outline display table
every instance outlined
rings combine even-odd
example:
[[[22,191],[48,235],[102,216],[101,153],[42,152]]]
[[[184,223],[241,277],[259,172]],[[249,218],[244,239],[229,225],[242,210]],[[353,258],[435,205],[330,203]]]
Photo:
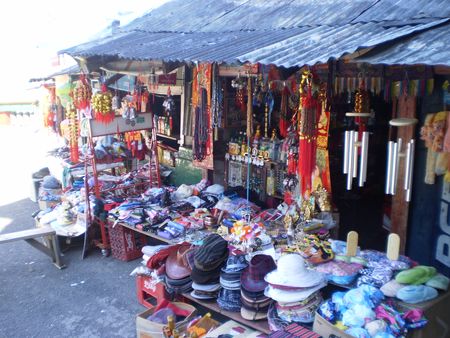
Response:
[[[168,244],[174,244],[174,242],[168,239],[151,232],[143,231],[136,228],[125,223],[121,223],[121,222],[117,224],[134,231],[140,233],[149,237]]]

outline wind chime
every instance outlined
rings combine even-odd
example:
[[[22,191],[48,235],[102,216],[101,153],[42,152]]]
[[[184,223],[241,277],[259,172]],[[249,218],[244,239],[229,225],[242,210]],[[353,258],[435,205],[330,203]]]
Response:
[[[355,107],[354,112],[350,112],[346,113],[346,116],[355,118],[355,122],[359,127],[358,131],[353,130],[345,131],[344,155],[343,168],[343,173],[347,175],[347,190],[352,190],[353,179],[358,177],[359,186],[362,187],[366,181],[367,177],[368,147],[369,149],[369,134],[366,130],[366,125],[365,120],[371,115],[370,110],[370,105],[369,94],[364,88],[364,82],[363,80],[355,98]],[[359,158],[359,178],[358,175],[358,156]]]
[[[398,138],[396,142],[392,141],[388,141],[388,154],[387,165],[386,182],[385,193],[391,195],[395,195],[397,188],[397,183],[399,174],[400,160],[404,160],[404,181],[405,199],[408,203],[411,199],[412,182],[415,148],[415,141],[413,138],[406,143],[406,150],[402,150],[403,144],[403,138]],[[414,118],[397,118],[389,121],[390,125],[397,128],[413,126],[419,121]]]

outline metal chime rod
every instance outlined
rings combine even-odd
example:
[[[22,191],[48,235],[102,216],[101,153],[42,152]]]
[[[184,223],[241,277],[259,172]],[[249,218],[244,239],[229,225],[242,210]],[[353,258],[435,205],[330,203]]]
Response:
[[[352,131],[353,135],[353,146],[352,150],[353,158],[353,178],[356,178],[358,173],[358,132],[354,131]]]
[[[348,174],[349,158],[349,153],[350,135],[350,131],[345,131],[344,153],[343,174]]]
[[[354,163],[355,155],[354,157],[355,148],[355,144],[354,131],[350,131],[349,133],[348,152],[348,165],[347,186],[347,190],[351,190],[352,189],[352,185],[354,168],[355,164]]]
[[[393,158],[393,154],[394,142],[389,140],[388,145],[388,151],[387,162],[386,181],[385,193],[390,195],[391,191],[392,173],[393,165],[392,167]]]
[[[412,140],[408,143],[408,150],[406,162],[406,172],[407,180],[405,177],[405,185],[404,187],[406,191],[406,196],[405,198],[408,203],[411,199],[411,194],[413,175],[414,162],[415,148],[415,142],[416,141]]]
[[[362,187],[366,181],[367,175],[367,170],[368,152],[368,148],[369,136],[368,132],[363,132],[362,134],[361,147],[360,167],[359,180],[359,186]]]
[[[399,155],[398,157],[399,151],[399,146],[398,142],[394,142],[393,148],[392,159],[392,175],[391,180],[390,195],[394,195],[396,190],[396,186],[398,174],[398,169]]]

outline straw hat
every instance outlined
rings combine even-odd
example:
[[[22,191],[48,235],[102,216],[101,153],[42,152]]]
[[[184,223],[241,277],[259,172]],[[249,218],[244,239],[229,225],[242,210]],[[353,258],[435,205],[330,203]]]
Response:
[[[297,254],[288,254],[281,257],[278,261],[277,269],[269,273],[265,277],[265,281],[274,286],[293,288],[308,288],[323,284],[325,280],[325,276],[321,273],[307,269],[303,258]]]

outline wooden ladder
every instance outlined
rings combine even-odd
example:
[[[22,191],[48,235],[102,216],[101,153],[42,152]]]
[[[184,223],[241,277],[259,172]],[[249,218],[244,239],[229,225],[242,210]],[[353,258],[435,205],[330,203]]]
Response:
[[[149,179],[150,187],[161,187],[161,181],[159,164],[158,153],[158,147],[156,125],[155,116],[152,122],[151,135],[150,150],[149,171],[150,175]]]

